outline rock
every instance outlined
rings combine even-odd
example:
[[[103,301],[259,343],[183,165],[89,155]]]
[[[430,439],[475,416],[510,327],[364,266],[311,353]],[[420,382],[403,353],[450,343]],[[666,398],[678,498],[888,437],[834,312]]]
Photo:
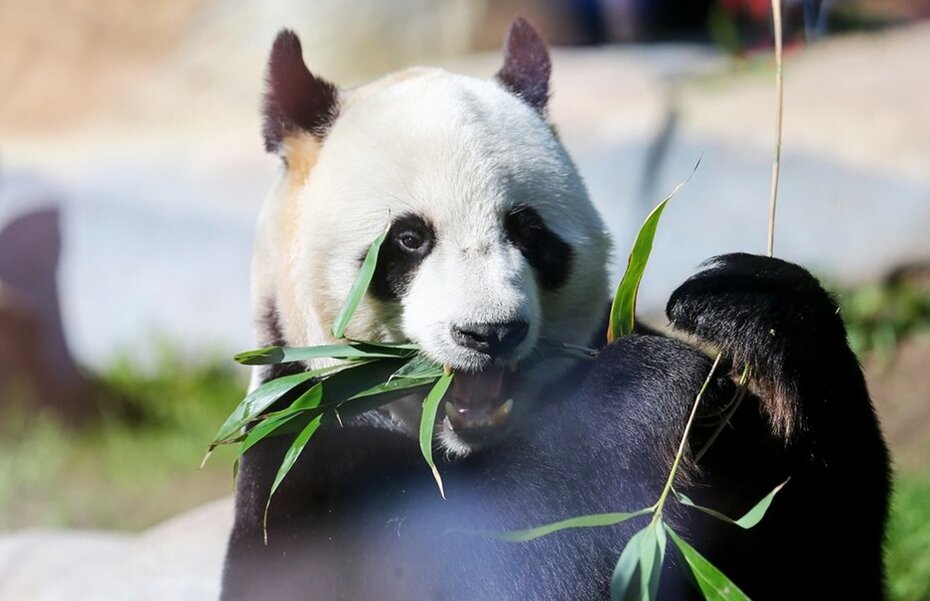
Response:
[[[227,537],[232,526],[233,500],[226,498],[204,505],[138,535],[80,531],[24,531],[0,537],[0,601],[203,601],[217,598]]]

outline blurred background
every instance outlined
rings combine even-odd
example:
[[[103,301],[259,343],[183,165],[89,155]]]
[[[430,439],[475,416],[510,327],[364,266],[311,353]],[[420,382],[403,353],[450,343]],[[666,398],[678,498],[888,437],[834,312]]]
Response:
[[[202,599],[215,597],[230,512],[231,456],[220,453],[198,472],[207,441],[243,394],[247,376],[229,357],[252,345],[247,294],[252,226],[279,162],[262,151],[259,111],[264,65],[275,32],[285,25],[301,34],[306,62],[318,74],[347,87],[411,64],[434,64],[486,78],[498,70],[501,39],[514,15],[525,15],[554,46],[551,115],[616,239],[615,276],[645,214],[702,160],[699,170],[665,213],[641,293],[641,310],[659,323],[665,298],[703,260],[722,251],[764,252],[775,111],[769,0],[159,0],[0,0],[0,599]],[[930,0],[786,0],[785,131],[775,255],[803,263],[827,281],[839,298],[896,460],[897,486],[888,551],[892,600],[930,600],[930,109]],[[855,500],[855,482],[836,496]]]

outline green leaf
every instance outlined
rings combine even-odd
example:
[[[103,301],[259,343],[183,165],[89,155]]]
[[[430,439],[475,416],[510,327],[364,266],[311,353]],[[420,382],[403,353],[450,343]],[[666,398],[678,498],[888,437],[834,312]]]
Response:
[[[633,535],[627,543],[619,557],[611,578],[611,601],[631,601],[637,599],[638,588],[636,584],[640,565],[640,550],[647,531],[653,525],[651,524]]]
[[[371,352],[379,351],[397,354],[395,356],[408,355],[411,353],[403,353],[403,351],[419,351],[419,345],[409,342],[392,342],[364,341],[352,339],[347,339],[350,345],[357,348]]]
[[[246,434],[244,442],[248,441],[246,448],[241,448],[242,453],[262,438],[298,432],[312,420],[323,414],[338,420],[343,416],[353,416],[375,409],[419,389],[424,389],[434,383],[428,380],[406,380],[384,381],[397,367],[397,361],[383,360],[372,363],[363,369],[356,369],[335,374],[316,385],[322,387],[322,399],[308,397],[320,389],[316,387],[310,389],[285,409],[263,416],[262,421]]]
[[[692,507],[725,522],[747,529],[751,528],[758,524],[763,518],[771,504],[775,496],[788,482],[790,478],[777,486],[739,519],[735,520],[715,510],[695,504],[693,501],[683,494],[674,490],[677,500],[684,505]]]
[[[350,399],[336,403],[323,405],[319,409],[335,414],[345,417],[359,415],[390,403],[419,389],[427,389],[433,382],[425,381],[404,382],[405,386],[399,386],[376,394],[358,395]]]
[[[344,400],[354,400],[373,396],[384,395],[401,391],[406,391],[431,385],[436,378],[429,379],[415,378],[400,378],[380,383],[357,393]]]
[[[424,355],[418,353],[393,374],[391,375],[391,379],[411,379],[422,380],[424,379],[433,380],[437,379],[443,375],[443,366]]]
[[[245,437],[240,444],[238,452],[240,456],[244,454],[253,446],[262,440],[271,436],[277,433],[285,426],[301,415],[299,413],[285,410],[267,416],[258,424],[246,433]]]
[[[360,367],[340,373],[334,374],[324,380],[324,395],[321,407],[328,409],[350,400],[386,394],[401,390],[429,385],[432,382],[403,380],[391,381],[389,377],[404,365],[403,359],[398,358],[371,361]]]
[[[652,601],[657,599],[658,588],[665,556],[666,540],[663,521],[660,519],[647,526],[645,534],[640,544],[640,589],[641,599]]]
[[[211,449],[220,444],[236,441],[240,438],[242,428],[258,417],[275,402],[296,387],[314,378],[333,375],[342,371],[363,366],[366,362],[357,362],[313,370],[274,379],[263,384],[247,395],[225,421],[209,446]]]
[[[403,360],[398,358],[382,359],[368,361],[363,365],[352,370],[334,374],[324,380],[324,397],[323,402],[327,404],[343,401],[385,383],[389,377],[393,373],[403,365]]]
[[[247,395],[230,415],[221,427],[211,443],[211,448],[237,437],[244,426],[257,417],[277,400],[294,388],[315,377],[317,374],[310,372],[304,372],[271,380],[263,384]]]
[[[286,409],[269,415],[247,433],[245,438],[240,445],[239,452],[240,456],[261,440],[278,432],[285,426],[303,412],[316,407],[320,404],[323,394],[323,383],[318,383],[301,395]]]
[[[332,335],[338,339],[344,336],[346,327],[352,315],[357,308],[369,285],[376,267],[380,248],[389,230],[386,228],[371,244],[354,283],[332,327]]]
[[[651,512],[654,508],[650,507],[633,512],[625,513],[613,513],[593,514],[571,518],[541,526],[528,529],[502,532],[483,532],[485,534],[506,542],[525,542],[551,534],[558,531],[567,529],[611,526]]]
[[[431,390],[424,401],[419,430],[420,449],[431,470],[440,492],[441,496],[445,499],[442,479],[432,457],[432,442],[438,408],[452,381],[453,373],[445,373],[438,380]]]
[[[652,248],[659,220],[666,205],[689,180],[700,163],[699,159],[688,178],[682,182],[661,202],[650,212],[640,229],[630,253],[627,267],[619,285],[611,306],[607,337],[608,344],[617,338],[631,334],[635,326],[635,313],[638,291]]]
[[[324,345],[309,347],[279,347],[275,346],[238,353],[234,358],[237,362],[247,365],[262,365],[288,363],[322,358],[345,359],[392,358],[410,356],[414,350],[398,346],[393,347],[368,345],[370,344],[353,343],[347,344]]]
[[[748,596],[739,589],[736,585],[689,544],[678,536],[667,524],[665,528],[669,535],[688,565],[700,590],[708,601],[749,601]]]
[[[263,522],[263,532],[266,545],[267,543],[267,521],[268,511],[273,496],[283,480],[295,463],[309,441],[320,425],[322,416],[317,416],[299,433],[287,451],[281,465],[278,470],[269,493],[264,513]]]
[[[616,601],[638,600],[647,601],[656,601],[665,557],[667,539],[663,522],[660,518],[649,523],[646,527],[634,534],[627,543],[618,560],[611,579],[611,600]],[[643,511],[652,511],[651,507]]]

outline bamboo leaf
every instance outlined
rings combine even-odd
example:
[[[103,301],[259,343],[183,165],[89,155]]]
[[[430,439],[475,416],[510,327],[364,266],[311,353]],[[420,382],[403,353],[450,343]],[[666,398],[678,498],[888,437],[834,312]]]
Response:
[[[263,439],[275,434],[304,411],[317,407],[321,402],[323,394],[323,383],[318,383],[301,395],[286,409],[269,415],[247,433],[239,448],[239,456]]]
[[[400,378],[380,383],[357,393],[344,400],[352,400],[381,395],[423,387],[431,385],[436,378]]]
[[[741,517],[735,520],[715,510],[695,504],[691,499],[678,491],[674,491],[678,501],[684,505],[692,507],[716,518],[744,529],[752,528],[762,520],[777,493],[789,482],[790,478],[777,486],[754,506]]]
[[[639,286],[652,249],[653,242],[659,220],[669,199],[665,199],[654,208],[647,217],[640,230],[629,256],[627,268],[619,285],[611,307],[610,318],[608,330],[608,342],[632,333],[635,325],[635,310]]]
[[[345,359],[391,358],[411,356],[414,350],[399,346],[393,347],[356,343],[350,344],[323,345],[310,347],[281,347],[275,346],[238,353],[234,358],[238,363],[248,365],[263,365],[288,363],[322,358]]]
[[[707,601],[749,601],[749,597],[744,593],[718,569],[689,544],[678,536],[671,528],[666,525],[665,529],[683,557],[695,579],[696,583]]]
[[[402,351],[418,351],[419,347],[417,344],[408,342],[392,342],[364,341],[352,339],[347,339],[350,345],[357,348],[371,352],[381,351],[380,352],[396,353],[397,356],[404,355],[404,356],[411,354]]]
[[[453,373],[445,373],[440,377],[427,396],[423,403],[423,408],[419,430],[420,449],[431,470],[440,492],[441,496],[445,499],[442,479],[432,457],[432,442],[435,426],[435,422],[438,408],[453,379]]]
[[[210,445],[211,449],[216,446],[238,436],[243,427],[262,413],[278,399],[296,387],[312,379],[316,374],[309,372],[304,372],[271,380],[263,384],[247,395],[229,416],[217,433]]]
[[[502,532],[485,532],[485,534],[506,542],[525,542],[548,535],[561,530],[576,528],[602,527],[615,525],[636,517],[650,513],[653,509],[649,507],[634,512],[624,513],[610,513],[596,514],[574,517],[545,525],[528,529]]]
[[[228,417],[210,444],[210,450],[218,445],[237,440],[241,435],[241,430],[250,422],[257,418],[275,402],[295,388],[314,378],[333,375],[345,370],[360,367],[366,363],[358,362],[313,370],[285,376],[271,380],[261,385],[246,396]]]
[[[342,338],[345,333],[346,327],[352,315],[356,310],[370,283],[376,267],[380,248],[389,230],[386,228],[371,244],[354,283],[332,327],[332,333],[335,338]]]
[[[337,403],[324,405],[319,408],[327,412],[338,412],[343,417],[355,416],[380,407],[421,389],[427,389],[433,382],[423,381],[412,381],[405,386],[395,388],[375,394],[354,397]]]
[[[259,423],[244,436],[240,454],[263,438],[299,432],[312,420],[325,413],[337,419],[337,415],[348,417],[356,415],[378,408],[416,390],[430,386],[434,382],[427,380],[400,380],[383,382],[395,367],[392,362],[380,361],[366,369],[358,369],[344,374],[337,374],[317,385],[322,387],[322,399],[309,400],[308,395],[315,393],[317,388],[312,388],[283,410],[265,415]]]
[[[637,585],[640,565],[640,550],[647,531],[651,526],[651,524],[633,535],[627,543],[619,557],[611,578],[611,601],[629,601],[636,600],[639,587]]]
[[[640,542],[639,555],[639,581],[640,599],[643,601],[654,601],[653,590],[658,588],[658,582],[655,576],[657,560],[659,553],[657,535],[657,529],[654,523],[650,523],[645,529],[643,537]]]
[[[665,556],[666,538],[662,520],[660,519],[648,526],[640,547],[640,593],[643,600],[656,601],[660,579]]]
[[[320,425],[322,416],[317,416],[296,436],[293,442],[287,451],[280,467],[277,472],[267,499],[263,519],[263,533],[266,545],[267,543],[267,522],[268,512],[272,498],[274,494],[288,473],[294,465],[309,441]]]
[[[292,421],[299,417],[299,413],[286,410],[269,415],[253,428],[247,432],[239,447],[238,454],[243,455],[253,446],[262,440],[276,434]]]
[[[639,287],[651,252],[659,221],[667,204],[689,180],[700,164],[700,158],[687,179],[676,186],[672,192],[649,213],[639,231],[629,255],[627,267],[618,287],[611,306],[607,337],[608,344],[617,338],[631,334],[635,326],[635,311]]]
[[[393,374],[391,375],[391,379],[401,378],[402,379],[429,379],[433,380],[437,379],[443,375],[443,370],[442,366],[423,354],[417,354]]]

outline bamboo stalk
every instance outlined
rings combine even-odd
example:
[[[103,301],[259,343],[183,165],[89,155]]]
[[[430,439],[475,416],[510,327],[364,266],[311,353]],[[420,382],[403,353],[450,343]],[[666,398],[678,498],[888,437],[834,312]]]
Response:
[[[783,57],[781,0],[772,0],[773,22],[775,42],[776,80],[776,128],[774,160],[772,167],[772,175],[769,214],[767,252],[768,256],[773,256],[774,248],[774,231],[779,178],[782,135],[783,96]]]

